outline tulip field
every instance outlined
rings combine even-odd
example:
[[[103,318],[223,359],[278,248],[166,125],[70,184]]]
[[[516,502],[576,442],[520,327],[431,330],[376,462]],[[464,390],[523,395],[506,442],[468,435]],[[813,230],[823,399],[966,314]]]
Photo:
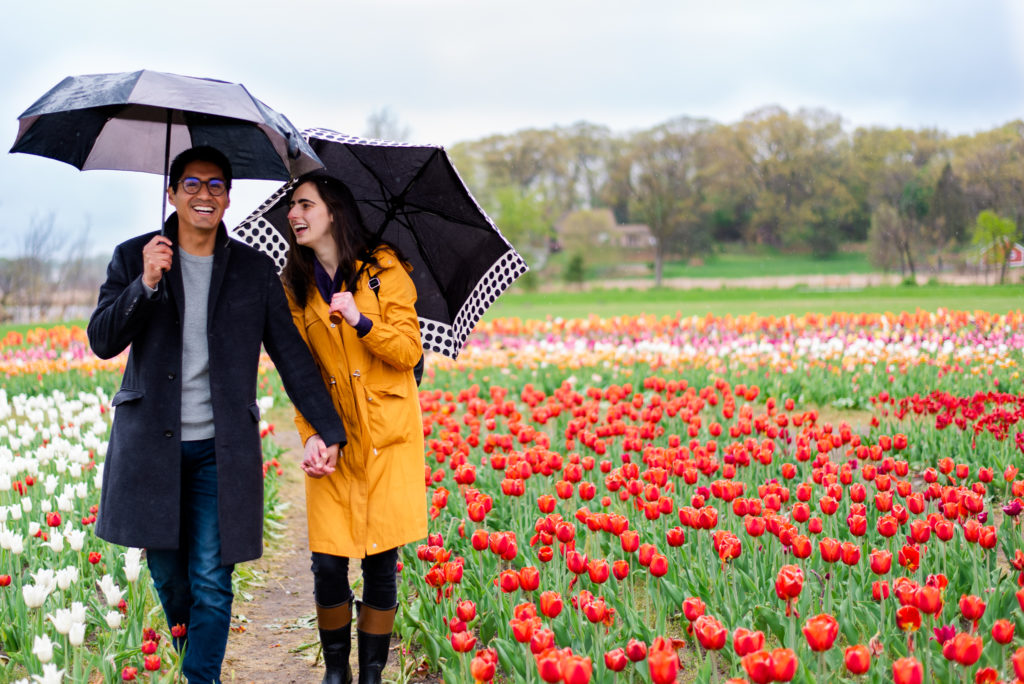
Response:
[[[425,473],[431,535],[402,550],[397,631],[404,644],[393,652],[399,680],[437,672],[447,682],[1012,682],[1024,678],[1024,472],[1023,313],[931,312],[786,316],[625,317],[530,321],[499,319],[478,325],[457,362],[430,355],[420,397],[427,451]],[[110,546],[92,534],[112,396],[124,358],[102,363],[89,353],[79,329],[58,327],[0,340],[0,646],[0,682],[174,681],[178,659],[170,644],[179,627],[165,625],[138,551]],[[273,516],[278,451],[267,435],[268,516]],[[261,381],[264,405],[288,402],[269,367]]]

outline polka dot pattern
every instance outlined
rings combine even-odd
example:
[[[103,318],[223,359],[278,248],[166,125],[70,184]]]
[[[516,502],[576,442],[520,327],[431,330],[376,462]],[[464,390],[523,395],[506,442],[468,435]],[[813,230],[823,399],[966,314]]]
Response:
[[[528,270],[527,264],[502,234],[459,178],[466,197],[470,199],[493,230],[496,239],[508,249],[484,272],[450,322],[420,316],[419,321],[423,348],[455,359],[472,330],[488,308],[514,281]],[[238,238],[272,257],[277,264],[279,272],[283,269],[287,259],[288,245],[286,238],[267,220],[266,215],[294,185],[294,181],[290,181],[276,191],[233,231]],[[376,147],[424,147],[406,143],[365,139],[340,133],[327,129],[308,129],[302,133],[307,140],[316,139],[345,144],[366,145]]]

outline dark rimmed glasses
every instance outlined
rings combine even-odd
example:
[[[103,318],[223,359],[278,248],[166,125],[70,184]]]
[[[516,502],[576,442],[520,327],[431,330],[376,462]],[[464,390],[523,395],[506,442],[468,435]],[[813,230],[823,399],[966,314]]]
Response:
[[[199,193],[203,185],[206,185],[210,195],[215,196],[220,196],[225,194],[227,190],[227,186],[225,181],[220,179],[211,179],[206,182],[194,177],[186,177],[179,181],[180,187],[188,194],[194,195]]]

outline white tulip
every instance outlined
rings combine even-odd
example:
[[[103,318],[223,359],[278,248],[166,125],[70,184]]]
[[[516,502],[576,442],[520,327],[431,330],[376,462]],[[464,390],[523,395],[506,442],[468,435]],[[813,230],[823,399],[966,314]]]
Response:
[[[114,607],[118,605],[125,590],[119,589],[111,576],[108,574],[102,577],[98,582],[100,588],[104,595],[108,607]]]
[[[63,682],[64,670],[62,669],[58,670],[55,664],[46,664],[43,668],[43,675],[32,675],[32,680],[37,684],[60,684]]]
[[[12,504],[9,508],[10,517],[12,521],[16,521],[22,519],[22,508],[16,504]]]
[[[48,474],[44,479],[43,484],[44,490],[47,496],[51,496],[56,490],[59,484],[59,480],[54,474]]]
[[[70,645],[77,647],[81,645],[84,640],[86,626],[84,622],[74,622],[72,625],[68,635]]]
[[[64,532],[64,536],[72,550],[77,552],[83,550],[86,533],[84,530],[69,529]]]
[[[35,583],[35,584],[46,587],[47,593],[51,592],[56,586],[56,571],[49,568],[43,568],[31,574]]]
[[[79,575],[78,566],[68,566],[56,571],[56,581],[58,588],[63,591],[66,590],[78,580]]]
[[[33,655],[42,663],[49,663],[53,657],[53,651],[54,645],[47,635],[35,636],[32,651]]]
[[[41,607],[45,601],[49,593],[46,587],[42,586],[25,584],[22,587],[23,598],[26,605],[29,609],[33,609]]]
[[[29,524],[28,533],[30,537],[37,537],[41,528],[39,521],[30,521]]]
[[[20,535],[14,534],[10,539],[9,551],[14,555],[20,555],[24,549],[24,540]]]
[[[54,532],[49,541],[45,543],[54,553],[62,553],[64,546],[64,536],[58,532]]]
[[[72,626],[73,622],[70,610],[61,608],[55,611],[55,614],[48,615],[47,618],[50,619],[58,633],[62,635],[68,634]]]
[[[22,510],[26,513],[30,513],[33,508],[32,499],[28,497],[23,497],[21,501],[21,506]]]
[[[86,608],[83,603],[76,601],[71,604],[70,612],[73,622],[79,622],[84,623],[86,620]]]
[[[128,548],[123,556],[125,560],[124,569],[127,581],[131,582],[135,582],[138,578],[141,568],[141,557],[142,549],[136,548]]]
[[[10,475],[6,472],[0,472],[0,491],[9,491],[12,487],[13,483]]]
[[[105,616],[105,620],[108,627],[112,629],[117,629],[120,625],[122,621],[122,614],[116,610],[109,610]]]
[[[69,496],[63,495],[58,497],[56,506],[58,511],[65,513],[71,512],[73,509],[73,499]]]

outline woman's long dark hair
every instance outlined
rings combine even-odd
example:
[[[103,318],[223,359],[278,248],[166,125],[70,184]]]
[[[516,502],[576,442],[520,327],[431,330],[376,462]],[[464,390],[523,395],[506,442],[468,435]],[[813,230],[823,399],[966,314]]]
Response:
[[[397,250],[390,244],[376,239],[365,227],[351,191],[343,182],[320,171],[315,171],[298,178],[291,192],[282,201],[290,203],[295,190],[307,182],[314,183],[332,218],[332,233],[338,248],[338,269],[347,291],[355,291],[360,275],[355,265],[356,260],[374,266],[378,264],[374,251],[382,244],[387,244],[401,257]],[[290,249],[287,263],[282,274],[282,279],[300,306],[305,306],[314,280],[314,264],[316,257],[313,249],[298,244],[293,231],[289,227],[287,234]]]

